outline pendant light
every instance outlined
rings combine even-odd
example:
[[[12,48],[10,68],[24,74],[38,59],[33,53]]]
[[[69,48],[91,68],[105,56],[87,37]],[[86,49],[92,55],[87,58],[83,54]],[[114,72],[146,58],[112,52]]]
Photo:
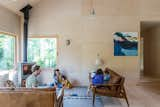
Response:
[[[91,5],[90,14],[91,16],[95,16],[96,14],[96,12],[94,6],[94,0],[91,0]]]

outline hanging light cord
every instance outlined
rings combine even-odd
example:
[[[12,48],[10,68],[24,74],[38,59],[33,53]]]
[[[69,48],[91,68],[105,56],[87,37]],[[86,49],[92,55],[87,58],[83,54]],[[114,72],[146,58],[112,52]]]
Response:
[[[94,7],[94,0],[91,0],[91,7],[90,14],[94,16],[96,13]]]

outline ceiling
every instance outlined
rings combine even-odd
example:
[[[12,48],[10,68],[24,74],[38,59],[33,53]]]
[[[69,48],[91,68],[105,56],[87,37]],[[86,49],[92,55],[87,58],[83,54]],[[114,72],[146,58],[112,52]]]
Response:
[[[16,13],[19,14],[21,13],[18,11],[28,4],[32,5],[32,6],[39,2],[41,0],[0,0],[0,5],[1,5]]]

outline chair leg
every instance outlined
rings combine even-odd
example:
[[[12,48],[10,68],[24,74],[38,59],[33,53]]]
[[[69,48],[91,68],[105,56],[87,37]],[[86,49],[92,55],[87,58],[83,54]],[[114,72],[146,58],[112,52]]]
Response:
[[[95,92],[93,92],[93,97],[92,102],[93,100],[92,104],[94,105],[95,101]]]
[[[128,107],[129,107],[129,103],[126,93],[125,88],[123,86],[124,96],[124,97],[127,103]]]
[[[125,97],[125,99],[127,103],[128,107],[129,107],[129,103],[127,97]]]

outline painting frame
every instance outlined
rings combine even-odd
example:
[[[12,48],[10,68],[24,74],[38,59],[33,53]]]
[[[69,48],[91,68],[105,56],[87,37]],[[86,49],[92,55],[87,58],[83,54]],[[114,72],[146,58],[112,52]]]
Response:
[[[114,41],[114,56],[138,56],[138,32],[115,32],[113,33]]]

